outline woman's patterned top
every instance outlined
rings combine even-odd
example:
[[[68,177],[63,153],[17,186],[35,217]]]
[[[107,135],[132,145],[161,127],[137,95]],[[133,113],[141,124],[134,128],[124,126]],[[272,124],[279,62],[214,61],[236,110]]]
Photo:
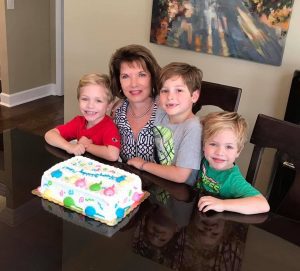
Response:
[[[158,104],[154,103],[153,111],[151,116],[149,120],[139,133],[137,139],[134,138],[134,135],[130,125],[127,119],[127,115],[126,115],[129,103],[126,99],[121,106],[115,111],[115,118],[114,120],[119,130],[121,137],[121,147],[120,156],[123,162],[126,162],[130,159],[136,157],[140,157],[147,161],[154,161],[154,151],[155,145],[153,131],[153,125],[157,109],[157,105]]]

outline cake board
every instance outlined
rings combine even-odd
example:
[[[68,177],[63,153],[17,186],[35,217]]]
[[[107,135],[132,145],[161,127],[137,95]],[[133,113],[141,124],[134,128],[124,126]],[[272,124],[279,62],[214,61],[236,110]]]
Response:
[[[75,208],[69,207],[68,208],[59,202],[53,199],[48,197],[44,197],[39,191],[37,187],[36,189],[32,190],[32,194],[59,205],[67,209],[83,215],[100,222],[105,224],[109,226],[114,226],[121,222],[124,218],[125,218],[147,198],[149,197],[150,193],[146,191],[142,191],[144,192],[144,195],[140,198],[138,202],[135,203],[135,204],[125,211],[125,214],[123,218],[117,219],[111,221],[107,221],[100,218],[94,217],[89,216]]]
[[[108,237],[112,237],[115,233],[119,231],[128,224],[131,219],[132,219],[139,209],[139,205],[125,217],[117,224],[114,226],[109,226],[101,222],[79,213],[73,211],[60,205],[44,199],[41,199],[43,209],[52,214],[65,220],[66,221],[86,229],[102,235]]]

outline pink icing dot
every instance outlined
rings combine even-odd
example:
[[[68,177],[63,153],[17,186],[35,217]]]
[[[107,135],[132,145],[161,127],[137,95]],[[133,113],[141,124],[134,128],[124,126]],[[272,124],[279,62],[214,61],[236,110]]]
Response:
[[[135,201],[139,201],[141,199],[142,195],[142,194],[137,193],[139,192],[135,192],[132,197],[133,200]]]
[[[103,191],[104,195],[109,196],[111,196],[115,194],[114,185],[112,186],[107,188]]]
[[[79,200],[80,203],[84,202],[84,197],[80,197]]]
[[[79,179],[75,182],[75,186],[78,187],[82,188],[86,187],[86,182],[84,178],[80,179]]]
[[[60,194],[61,197],[63,197],[64,193],[62,189],[59,194]]]

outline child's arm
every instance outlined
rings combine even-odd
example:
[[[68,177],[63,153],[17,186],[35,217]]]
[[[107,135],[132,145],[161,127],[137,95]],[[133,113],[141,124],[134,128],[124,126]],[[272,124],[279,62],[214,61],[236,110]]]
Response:
[[[127,164],[133,166],[138,169],[143,170],[150,173],[165,179],[178,183],[182,183],[186,182],[192,171],[192,169],[189,169],[175,166],[163,165],[157,164],[152,162],[148,162],[138,157],[136,157],[129,160],[128,160]]]
[[[77,155],[81,155],[85,153],[85,148],[83,144],[74,144],[69,142],[62,137],[58,129],[54,128],[55,129],[52,129],[47,132],[46,133],[44,137],[47,143],[55,147],[62,149],[71,154]]]
[[[198,204],[199,211],[205,212],[210,210],[214,210],[218,212],[228,211],[240,213],[245,214],[256,214],[261,213],[268,212],[270,208],[268,203],[266,199],[261,195],[256,195],[258,196],[253,196],[249,197],[234,199],[220,199],[210,196],[202,196],[199,201]]]
[[[109,145],[107,146],[103,146],[93,144],[91,140],[83,136],[83,137],[80,138],[79,143],[83,144],[85,147],[86,151],[94,155],[107,160],[110,161],[115,161],[118,159],[120,150],[117,147]]]
[[[210,216],[213,218],[221,219],[231,221],[240,223],[253,224],[259,224],[265,222],[269,216],[269,214],[268,213],[264,213],[249,215],[245,215],[237,213],[231,212],[217,212]],[[207,214],[199,212],[201,213],[198,214],[201,214],[205,216]]]

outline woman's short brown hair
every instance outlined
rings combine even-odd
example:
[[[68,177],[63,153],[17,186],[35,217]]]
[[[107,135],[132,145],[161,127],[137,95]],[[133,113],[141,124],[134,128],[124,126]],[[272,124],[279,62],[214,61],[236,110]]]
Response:
[[[151,80],[153,91],[151,92],[153,97],[154,97],[158,94],[158,90],[157,83],[160,70],[160,67],[157,62],[150,50],[145,47],[140,45],[133,44],[123,47],[122,47],[115,51],[110,60],[109,67],[110,76],[111,80],[111,89],[114,95],[122,99],[126,97],[125,96],[121,88],[120,77],[120,69],[121,63],[127,62],[130,63],[136,62],[142,66],[145,71],[148,70],[151,75]]]

